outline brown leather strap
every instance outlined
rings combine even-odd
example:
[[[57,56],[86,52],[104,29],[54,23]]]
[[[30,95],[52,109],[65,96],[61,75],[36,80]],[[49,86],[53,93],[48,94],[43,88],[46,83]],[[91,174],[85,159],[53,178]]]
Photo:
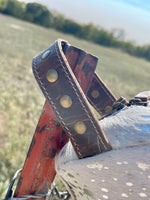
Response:
[[[143,92],[142,92],[136,95],[135,98],[136,99],[140,99],[141,100],[141,104],[142,102],[144,106],[144,103],[146,107],[149,103],[150,99],[150,91],[145,91]]]
[[[62,129],[51,107],[47,101],[46,101],[43,108],[38,124],[29,149],[26,160],[24,164],[22,172],[18,183],[15,192],[15,197],[30,194],[48,193],[47,192],[54,178],[56,173],[55,168],[55,157],[59,152],[61,148],[65,145],[68,140],[68,136],[66,134]],[[73,53],[73,49],[68,48],[65,52],[65,56],[69,58],[72,63],[71,67],[76,76],[77,80],[80,80],[80,85],[84,92],[87,93],[88,88],[93,76],[96,66],[97,62],[97,58],[88,54],[81,50],[80,51],[81,56],[82,54],[82,62],[78,62],[81,60],[80,58],[75,56],[76,52]],[[83,73],[83,69],[87,68],[87,62],[90,62],[91,69],[89,73]],[[63,46],[63,48],[68,45],[66,42]]]
[[[73,72],[77,80],[83,91],[86,96],[88,91],[88,90],[91,84],[94,74],[98,60],[98,58],[92,55],[87,53],[84,51],[80,49],[70,45],[66,42],[62,42],[62,47],[63,53],[64,53],[69,65]]]
[[[98,76],[96,73],[93,78],[92,82],[87,95],[89,101],[92,105],[97,111],[98,112],[103,116],[107,115],[113,104],[113,103],[117,101],[115,97],[107,87],[104,83]]]
[[[58,40],[50,47],[40,55],[33,59],[33,71],[36,78],[45,96],[49,103],[52,107],[59,121],[70,138],[77,154],[79,158],[81,158],[97,154],[101,152],[106,151],[112,149],[108,142],[103,131],[93,113],[90,108],[89,104],[84,93],[79,84],[63,52],[63,48],[62,45],[66,42],[64,41]],[[90,67],[90,61],[89,64],[89,69]]]
[[[107,87],[104,83],[96,73],[95,72],[91,83],[87,84],[88,88],[89,87],[87,95],[87,97],[92,106],[94,107],[101,116],[103,116],[107,115],[112,107],[113,103],[117,101],[117,100],[110,90]],[[67,43],[64,43],[63,51],[69,64],[73,71],[74,71],[74,68],[78,62],[82,59],[83,55],[83,51],[80,49],[76,47],[72,46]],[[89,69],[87,65],[85,68],[87,74],[90,70],[90,67]],[[74,74],[76,75],[76,71],[78,70],[75,70]],[[71,58],[74,57],[74,59]]]

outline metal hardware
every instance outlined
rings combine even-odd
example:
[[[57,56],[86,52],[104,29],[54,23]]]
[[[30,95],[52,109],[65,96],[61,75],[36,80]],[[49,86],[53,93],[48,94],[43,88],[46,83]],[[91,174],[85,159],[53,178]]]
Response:
[[[4,200],[7,200],[11,198],[13,191],[12,189],[16,179],[17,179],[18,174],[23,170],[21,169],[20,169],[15,172],[17,173],[15,173],[13,178],[8,189],[5,197]]]
[[[35,199],[42,198],[46,197],[47,199],[48,200],[69,200],[70,196],[69,192],[67,190],[63,192],[60,192],[54,182],[52,185],[52,189],[50,189],[48,193],[42,194],[29,195],[25,195],[18,197],[12,197],[13,191],[12,189],[16,179],[17,179],[17,178],[19,174],[22,170],[23,169],[20,169],[16,171],[8,189],[6,195],[4,199],[0,199],[3,200],[23,200],[32,199],[30,198]]]

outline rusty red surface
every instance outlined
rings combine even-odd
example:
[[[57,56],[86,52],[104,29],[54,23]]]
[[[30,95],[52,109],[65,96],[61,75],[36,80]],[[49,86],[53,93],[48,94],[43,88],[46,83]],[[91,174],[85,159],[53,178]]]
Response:
[[[32,140],[22,172],[15,192],[15,196],[19,196],[23,195],[39,193],[42,194],[46,192],[49,188],[55,176],[55,167],[54,158],[56,155],[67,141],[68,141],[68,137],[63,131],[56,119],[54,114],[51,108],[47,102],[45,104],[40,118],[34,135]]]
[[[48,190],[55,177],[56,172],[55,169],[55,157],[59,152],[63,146],[67,143],[68,137],[59,124],[53,111],[47,101],[46,101],[32,140],[23,168],[22,172],[19,179],[15,192],[14,197],[18,197],[22,195],[35,194],[40,194],[47,193]],[[76,77],[80,84],[80,85],[84,92],[86,94],[90,84],[96,67],[97,61],[91,66],[89,65],[90,61],[90,56],[81,50],[73,47],[66,44],[64,49],[64,53]],[[90,70],[90,74],[86,72]]]

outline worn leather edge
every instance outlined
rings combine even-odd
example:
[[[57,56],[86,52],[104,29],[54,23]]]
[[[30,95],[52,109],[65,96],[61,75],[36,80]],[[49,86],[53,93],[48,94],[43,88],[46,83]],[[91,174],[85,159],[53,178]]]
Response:
[[[88,84],[88,88],[86,96],[87,96],[88,100],[90,103],[102,117],[108,114],[108,112],[111,108],[114,102],[118,101],[117,100],[116,98],[110,90],[102,80],[95,72],[92,79],[92,81]],[[76,58],[81,56],[80,52],[84,51],[76,47],[70,45],[66,45],[68,46],[64,49],[64,53],[67,53],[65,52],[70,51],[70,55],[69,53],[67,56],[65,55],[69,64],[73,71],[74,67],[74,58],[72,61],[72,56],[71,56],[73,53]]]
[[[62,128],[58,122],[54,113],[48,102],[46,101],[34,134],[24,165],[14,194],[15,197],[18,197],[22,195],[43,193],[47,193],[48,190],[56,174],[55,170],[54,161],[55,157],[63,146],[68,141],[68,137],[62,129]],[[80,49],[76,49],[75,47],[71,46],[67,43],[65,43],[65,55],[71,64],[72,71],[76,71],[76,76],[79,82],[80,79],[81,88],[82,88],[86,94],[92,78],[97,64],[97,58],[87,53]],[[93,57],[92,69],[87,76],[83,76],[82,68],[87,68],[86,64],[89,60],[89,56],[92,60]],[[85,59],[81,62],[81,57]]]
[[[75,137],[76,135],[70,127],[68,129],[68,126],[72,125],[72,122],[68,122],[71,124],[67,124],[67,120],[62,117],[58,111],[59,103],[55,101],[50,97],[48,91],[47,93],[48,88],[46,88],[48,83],[44,83],[46,80],[43,74],[47,72],[48,71],[43,72],[43,68],[42,67],[42,73],[39,65],[38,67],[38,63],[41,62],[41,58],[42,54],[41,54],[37,57],[33,59],[33,71],[38,82],[45,96],[49,102],[53,109],[59,121],[66,131],[70,138],[76,151],[79,158],[80,158],[97,154],[101,152],[106,151],[111,149],[111,147],[108,142],[103,131],[99,125],[98,121],[91,110],[88,102],[82,90],[71,69],[70,68],[66,58],[62,50],[61,44],[62,40],[58,40],[60,41],[57,41],[49,48],[45,51],[50,50],[51,52],[49,56],[50,57],[51,55],[51,61],[52,63],[54,59],[56,63],[62,67],[61,72],[68,81],[68,87],[69,87],[68,91],[73,89],[73,92],[75,96],[77,101],[79,102],[80,108],[84,114],[83,115],[85,119],[81,119],[84,121],[88,121],[89,124],[90,122],[90,126],[88,126],[88,131],[92,131],[87,135],[92,139],[93,137],[94,142],[91,146],[91,140],[88,140],[87,136],[84,137],[84,140],[86,140],[87,144],[81,143],[83,144],[78,144],[83,137],[78,135],[79,136]],[[83,152],[81,154],[81,149],[79,148],[83,148]],[[84,148],[86,148],[87,150],[87,154],[85,153],[85,149]],[[93,136],[93,131],[95,135],[95,139]],[[78,139],[78,143],[76,142]]]
[[[111,108],[114,102],[118,101],[117,100],[116,98],[110,90],[102,80],[95,72],[92,79],[92,80],[88,85],[87,96],[88,100],[90,103],[102,117],[108,114],[108,112]],[[73,71],[73,68],[74,60],[72,60],[72,56],[69,56],[73,54],[75,55],[73,56],[80,57],[80,52],[84,51],[76,47],[69,45],[64,49],[64,53],[69,49],[70,53],[71,51],[70,55],[68,54],[66,58],[69,64]]]
[[[113,103],[117,101],[116,97],[115,97],[105,84],[96,73],[95,73],[90,87],[87,94],[87,97],[92,106],[94,107],[101,116],[103,116],[107,115],[113,104]]]

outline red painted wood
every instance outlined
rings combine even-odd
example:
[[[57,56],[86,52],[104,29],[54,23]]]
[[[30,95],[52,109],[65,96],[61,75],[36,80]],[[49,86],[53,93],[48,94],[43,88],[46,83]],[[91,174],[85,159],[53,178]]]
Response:
[[[48,190],[55,176],[55,167],[54,158],[63,146],[68,140],[68,136],[62,131],[62,128],[57,121],[53,112],[53,111],[47,102],[46,102],[43,109],[42,114],[38,123],[35,133],[33,137],[27,157],[19,180],[17,188],[15,192],[15,196],[19,196],[27,194],[44,193]]]
[[[35,194],[42,194],[47,192],[50,186],[54,179],[56,173],[55,168],[55,157],[59,152],[63,146],[68,142],[68,136],[64,132],[58,122],[52,109],[46,100],[46,102],[41,115],[34,135],[27,156],[25,163],[16,188],[14,196],[18,197],[22,195]],[[90,73],[86,73],[83,68],[89,63],[91,62],[91,57],[90,55],[85,53],[78,49],[71,46],[66,48],[65,54],[70,66],[75,73],[76,78],[77,78],[84,93],[86,94],[93,76],[97,63],[97,59],[92,59],[95,61],[91,63],[91,69]],[[81,52],[83,55],[81,60]],[[43,199],[45,198],[40,198]]]

